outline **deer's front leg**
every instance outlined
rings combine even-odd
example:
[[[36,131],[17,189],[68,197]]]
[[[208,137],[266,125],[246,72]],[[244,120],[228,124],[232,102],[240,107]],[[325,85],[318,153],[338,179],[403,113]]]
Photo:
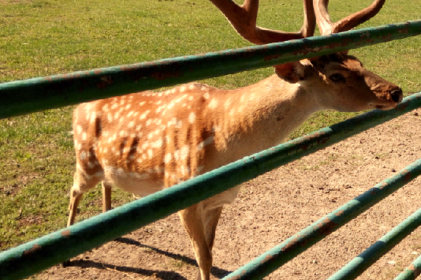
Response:
[[[196,258],[199,268],[198,280],[210,280],[210,272],[212,265],[212,254],[210,249],[206,238],[204,224],[202,218],[202,209],[197,204],[185,209],[178,212],[182,223],[191,241]]]

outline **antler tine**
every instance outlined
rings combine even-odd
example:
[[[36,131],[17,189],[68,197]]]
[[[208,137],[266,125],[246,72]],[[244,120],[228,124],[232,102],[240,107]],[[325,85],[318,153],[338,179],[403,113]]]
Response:
[[[274,30],[258,27],[256,24],[259,4],[259,0],[246,0],[242,6],[237,5],[233,0],[210,0],[226,17],[235,29],[242,37],[251,42],[257,44],[263,44],[286,41],[293,39],[299,39],[311,36],[313,36],[316,24],[316,20],[312,0],[303,0],[304,4],[304,22],[300,32],[286,32]]]
[[[376,0],[368,7],[334,23],[331,22],[328,12],[328,6],[329,0],[314,0],[314,7],[318,26],[322,35],[326,35],[340,32],[349,30],[363,23],[376,15],[380,10],[385,2],[385,0]]]

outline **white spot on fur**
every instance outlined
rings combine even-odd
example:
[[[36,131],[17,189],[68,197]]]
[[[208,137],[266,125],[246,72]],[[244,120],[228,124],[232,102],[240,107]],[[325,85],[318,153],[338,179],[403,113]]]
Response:
[[[168,123],[168,126],[175,125],[177,124],[177,119],[176,118],[172,118]]]
[[[188,145],[186,145],[182,147],[180,154],[180,159],[183,160],[187,158],[189,154],[190,148]]]
[[[211,136],[209,137],[200,143],[199,144],[197,147],[197,151],[200,151],[201,150],[206,146],[210,144],[214,141],[214,136]]]
[[[184,165],[183,164],[180,168],[181,174],[183,177],[186,175],[186,169]]]
[[[196,114],[193,112],[191,112],[189,116],[189,121],[190,123],[194,123],[196,119]]]
[[[145,119],[148,114],[149,114],[150,110],[147,110],[147,111],[143,113],[140,117],[140,119]]]
[[[159,139],[150,145],[152,146],[150,147],[155,148],[161,148],[163,144],[163,140],[161,139]]]
[[[231,105],[231,100],[229,99],[224,103],[224,106],[227,110]]]
[[[169,163],[172,159],[172,155],[173,154],[169,153],[165,155],[164,159],[164,163]]]
[[[147,141],[143,143],[141,148],[144,150],[148,147],[149,147],[149,143]]]
[[[217,107],[218,103],[218,102],[214,97],[214,100],[213,98],[209,104],[209,108],[211,109],[215,109]]]
[[[81,125],[77,125],[76,128],[78,134],[80,134],[82,131],[82,126]]]

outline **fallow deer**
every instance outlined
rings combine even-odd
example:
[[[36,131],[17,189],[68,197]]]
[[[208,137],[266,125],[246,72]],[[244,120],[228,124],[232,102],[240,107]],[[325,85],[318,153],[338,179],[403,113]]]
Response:
[[[197,83],[191,83],[161,92],[142,92],[95,101],[79,105],[74,112],[73,127],[77,163],[73,186],[70,193],[70,210],[68,226],[74,224],[77,207],[83,193],[102,181],[104,197],[103,211],[111,209],[111,186],[115,185],[136,195],[145,196],[227,164],[246,156],[278,144],[289,134],[315,112],[326,109],[350,112],[377,108],[387,110],[396,107],[402,98],[402,89],[365,69],[358,59],[343,52],[275,66],[275,74],[253,85],[233,90],[224,90]],[[372,17],[380,10],[386,0],[376,0],[367,8],[335,23],[331,22],[327,10],[328,0],[304,0],[304,24],[299,33],[288,33],[256,27],[258,0],[246,0],[241,7],[230,0],[210,0],[227,18],[239,34],[252,43],[264,44],[308,37],[314,34],[316,22],[323,35],[349,30]],[[224,204],[230,203],[237,197],[238,186],[178,212],[192,244],[199,268],[199,279],[209,280],[212,263],[212,251],[216,227]]]

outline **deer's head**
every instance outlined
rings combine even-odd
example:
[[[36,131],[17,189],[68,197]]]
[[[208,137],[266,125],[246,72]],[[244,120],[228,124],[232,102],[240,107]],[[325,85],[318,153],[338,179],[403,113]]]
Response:
[[[297,83],[303,89],[315,95],[311,95],[320,108],[327,109],[331,108],[340,111],[357,111],[369,109],[378,109],[387,110],[396,107],[403,97],[402,90],[396,85],[384,79],[364,68],[362,63],[356,57],[349,55],[347,51],[275,66],[275,72],[282,79],[290,83]],[[258,10],[258,0],[246,0],[242,6],[238,6],[234,2],[225,0],[211,0],[224,14],[239,34],[250,42],[257,44],[265,44],[309,37],[314,35],[316,22],[322,35],[327,35],[349,30],[377,15],[386,0],[375,0],[370,6],[335,23],[331,22],[327,8],[329,0],[308,0],[304,0],[304,22],[300,31],[296,33],[285,32],[266,29],[256,26],[256,22]]]

